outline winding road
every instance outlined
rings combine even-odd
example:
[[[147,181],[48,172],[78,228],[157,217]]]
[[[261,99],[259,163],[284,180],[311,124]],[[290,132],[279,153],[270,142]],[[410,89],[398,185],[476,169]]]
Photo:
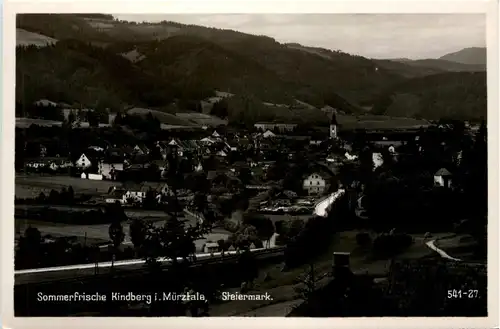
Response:
[[[328,207],[332,204],[341,196],[345,193],[345,189],[338,189],[338,190],[332,193],[327,197],[317,202],[314,208],[314,214],[321,217],[327,217],[328,215],[328,210],[327,212]]]
[[[457,261],[461,261],[460,259],[452,257],[444,251],[436,246],[435,243],[438,240],[436,239],[426,242],[427,247],[428,247],[439,254],[442,257],[450,260]]]

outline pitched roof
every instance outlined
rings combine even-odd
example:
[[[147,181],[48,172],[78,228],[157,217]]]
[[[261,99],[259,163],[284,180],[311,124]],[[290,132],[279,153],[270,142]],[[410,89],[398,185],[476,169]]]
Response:
[[[450,176],[452,175],[446,168],[442,168],[438,170],[435,174],[435,176]]]
[[[330,124],[334,125],[338,125],[337,118],[336,119],[336,114],[334,113],[332,113],[332,115],[331,119]]]

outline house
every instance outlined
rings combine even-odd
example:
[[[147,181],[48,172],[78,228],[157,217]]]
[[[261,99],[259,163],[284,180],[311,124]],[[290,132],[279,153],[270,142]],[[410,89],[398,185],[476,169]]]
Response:
[[[67,158],[53,157],[44,157],[40,159],[36,159],[26,160],[25,163],[26,168],[31,170],[35,169],[48,168],[54,171],[61,169],[65,169],[73,166],[72,162]]]
[[[202,247],[202,252],[205,253],[209,253],[218,252],[219,250],[219,244],[216,242],[211,242],[207,241]]]
[[[104,160],[99,163],[99,173],[105,178],[103,179],[114,180],[118,177],[117,176],[119,171],[123,171],[124,169],[124,162],[122,161],[114,160],[110,159],[108,160]]]
[[[51,170],[56,171],[60,169],[65,169],[69,168],[73,166],[73,164],[69,159],[65,158],[55,157],[57,158],[45,158],[43,159],[48,165]]]
[[[44,145],[40,144],[39,149],[40,147],[40,157],[45,157],[47,154],[47,149]]]
[[[170,189],[168,185],[164,183],[146,183],[141,184],[137,185],[124,186],[122,189],[127,192],[125,192],[123,197],[127,203],[134,202],[142,203],[146,196],[149,191],[153,191],[155,194],[155,198],[158,199],[158,195],[167,195],[170,193]]]
[[[261,136],[264,138],[272,138],[276,137],[276,133],[275,135],[272,131],[269,130],[266,130]]]
[[[216,155],[220,157],[226,157],[227,155],[227,153],[223,150],[221,150],[217,152]]]
[[[221,136],[215,129],[211,136],[216,139],[222,138],[221,137]]]
[[[318,145],[321,145],[323,142],[323,140],[317,139],[318,140],[314,139],[312,139],[309,141],[310,145],[320,146]]]
[[[200,142],[204,144],[212,144],[216,142],[215,140],[210,137],[206,137],[200,140]]]
[[[167,158],[169,146],[167,145],[169,144],[161,141],[157,141],[155,146],[158,148],[159,152],[161,155],[163,160],[165,160]]]
[[[146,155],[150,153],[149,147],[148,149],[144,144],[138,144],[134,147],[133,152],[136,154],[142,155]]]
[[[169,148],[176,151],[178,156],[182,157],[183,156],[187,153],[194,153],[198,151],[199,147],[197,141],[193,140],[186,140],[184,141],[179,139],[173,138],[168,144]]]
[[[326,181],[324,177],[320,174],[318,173],[312,173],[304,179],[303,184],[303,188],[307,191],[309,195],[313,195],[322,194],[326,189]]]
[[[226,142],[226,144],[230,151],[234,152],[238,151],[238,149],[239,145],[237,140],[231,140],[233,141]]]
[[[399,147],[403,145],[403,143],[402,141],[390,140],[384,139],[380,141],[374,141],[373,144],[378,147],[382,148],[386,148],[392,153],[394,153],[396,147]]]
[[[297,124],[277,123],[271,123],[261,122],[259,123],[253,124],[256,129],[261,131],[272,130],[276,129],[281,132],[292,131],[297,127]]]
[[[384,161],[382,154],[377,152],[373,152],[375,153],[372,153],[372,157],[374,168],[377,168],[383,165]]]
[[[45,99],[41,99],[35,102],[34,101],[34,105],[41,107],[57,107],[58,105],[58,104],[52,101]]]
[[[150,162],[157,167],[159,171],[163,171],[166,170],[167,166],[165,160],[154,160]]]
[[[452,186],[452,174],[445,168],[440,168],[434,175],[434,185],[442,187],[451,188]]]
[[[96,152],[104,152],[104,148],[100,146],[89,146],[88,149]]]
[[[350,152],[346,152],[345,155],[346,159],[350,161],[353,161],[359,158],[358,157],[357,155],[352,155],[348,153]]]
[[[81,179],[98,180],[103,180],[103,176],[99,174],[86,173],[85,172],[81,173]]]
[[[463,156],[463,151],[461,150],[457,152],[456,153],[453,158],[453,160],[456,166],[460,166],[462,162]]]
[[[201,162],[202,161],[198,162],[199,163],[195,166],[194,171],[199,172],[203,171],[203,167]]]
[[[88,168],[92,166],[92,163],[88,156],[84,153],[82,153],[82,154],[75,162],[75,167],[79,168],[84,169]]]
[[[45,166],[45,162],[41,159],[35,159],[31,160],[26,160],[25,163],[26,168],[33,169],[37,169],[42,168]]]
[[[125,197],[126,191],[122,189],[113,189],[105,199],[105,202],[109,204],[110,203],[112,204],[117,202],[122,204],[126,203],[126,199]]]
[[[123,197],[126,201],[124,202],[129,203],[134,203],[136,202],[141,204],[146,197],[146,194],[149,190],[149,188],[145,188],[142,186],[138,186],[136,187],[131,187],[127,189],[123,196]]]

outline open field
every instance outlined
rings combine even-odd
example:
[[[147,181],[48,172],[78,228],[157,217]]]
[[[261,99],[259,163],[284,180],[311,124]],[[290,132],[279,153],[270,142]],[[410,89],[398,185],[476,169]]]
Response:
[[[28,31],[20,28],[16,28],[16,46],[33,46],[42,47],[54,44],[59,40],[44,35]]]
[[[191,112],[188,112],[184,113],[176,113],[175,115],[180,118],[200,125],[215,126],[223,125],[227,125],[227,120],[223,120],[217,117],[210,115],[201,113]]]
[[[196,126],[196,124],[177,116],[173,114],[163,112],[155,110],[143,108],[133,108],[127,111],[128,114],[142,115],[146,116],[149,112],[163,124],[178,126]]]
[[[36,125],[49,127],[54,126],[62,126],[63,122],[62,121],[58,121],[39,119],[20,117],[22,118],[16,118],[16,128],[29,128],[32,124]],[[79,126],[79,128],[90,128],[90,126],[88,122],[81,122]],[[109,127],[111,125],[104,123],[99,123],[99,128]]]
[[[63,187],[65,188],[72,187],[76,195],[80,194],[99,195],[107,193],[110,187],[118,185],[120,183],[109,181],[86,180],[80,178],[65,176],[51,176],[29,175],[16,175],[15,182],[15,196],[21,198],[30,198],[38,196],[42,192],[48,195],[52,189],[60,191]]]
[[[21,205],[17,204],[19,205],[15,205],[15,209],[22,210],[30,210],[35,212],[39,209],[41,212],[44,208],[48,208],[63,212],[70,212],[79,211],[79,212],[95,210],[102,208],[98,206],[91,206],[87,207],[83,206],[49,205]],[[163,219],[167,216],[165,212],[159,210],[137,209],[130,209],[124,208],[125,215],[130,218],[135,218],[152,219],[163,218]]]

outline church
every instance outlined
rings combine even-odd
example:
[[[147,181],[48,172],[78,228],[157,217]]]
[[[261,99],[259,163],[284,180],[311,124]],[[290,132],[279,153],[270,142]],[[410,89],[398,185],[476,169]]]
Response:
[[[335,111],[332,115],[330,123],[330,139],[337,139],[338,137],[338,124],[336,116],[336,115]]]

